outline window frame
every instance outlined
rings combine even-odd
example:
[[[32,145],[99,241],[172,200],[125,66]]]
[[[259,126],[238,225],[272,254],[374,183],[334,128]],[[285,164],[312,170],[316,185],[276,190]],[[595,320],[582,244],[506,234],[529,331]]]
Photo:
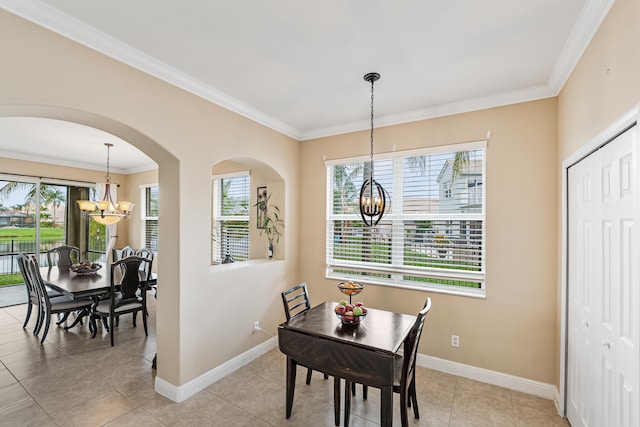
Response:
[[[211,252],[210,259],[211,265],[218,265],[223,263],[223,257],[216,258],[218,254],[221,254],[221,248],[222,244],[215,236],[220,236],[220,231],[217,225],[222,221],[241,221],[247,223],[247,234],[248,244],[246,248],[246,260],[234,260],[234,262],[245,262],[250,260],[251,252],[251,194],[251,175],[250,171],[242,171],[232,173],[213,175],[211,177],[211,210]],[[248,178],[248,189],[247,200],[249,204],[247,211],[247,215],[236,215],[232,216],[226,215],[222,215],[222,203],[217,203],[217,200],[221,197],[220,188],[222,180],[240,177],[246,177]]]
[[[481,298],[486,297],[486,184],[487,140],[473,142],[378,154],[374,156],[374,162],[391,159],[394,163],[391,203],[392,207],[382,220],[392,231],[389,239],[390,263],[386,264],[356,260],[342,260],[334,259],[334,228],[337,220],[361,221],[358,213],[333,213],[334,206],[333,197],[334,184],[332,175],[334,166],[368,162],[369,156],[326,160],[325,165],[327,175],[326,200],[326,262],[325,279],[354,280],[363,283]],[[403,176],[397,169],[404,159],[411,157],[453,153],[480,149],[482,164],[482,183],[474,182],[473,198],[480,197],[482,204],[481,213],[435,213],[421,214],[394,212],[393,204],[403,207]],[[437,221],[456,223],[462,221],[459,227],[464,227],[465,233],[480,235],[481,241],[478,246],[479,271],[448,270],[444,268],[426,267],[413,267],[407,264],[404,258],[405,243],[402,237],[409,229],[403,221]],[[479,289],[459,285],[412,281],[402,276],[421,277],[427,279],[475,282],[480,284]],[[361,275],[336,272],[340,269],[360,272]],[[376,277],[369,274],[377,273],[388,277]],[[452,200],[450,196],[441,200]],[[450,228],[445,236],[452,233]]]
[[[158,215],[148,215],[147,197],[147,192],[153,188],[157,188],[158,202],[160,197],[159,192],[159,185],[155,182],[150,184],[146,184],[140,185],[140,216],[141,220],[140,239],[141,246],[153,251],[157,256],[158,250],[157,246],[158,242],[158,230],[156,226],[155,239],[156,243],[155,248],[151,245],[147,245],[147,221],[156,221],[159,227],[159,219]]]

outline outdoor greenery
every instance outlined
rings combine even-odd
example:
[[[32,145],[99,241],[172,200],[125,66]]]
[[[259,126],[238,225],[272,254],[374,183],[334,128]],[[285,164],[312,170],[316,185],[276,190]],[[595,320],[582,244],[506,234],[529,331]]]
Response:
[[[0,229],[0,242],[14,241],[15,242],[24,242],[35,241],[36,232],[35,228],[21,228],[5,227]],[[42,227],[41,228],[40,232],[42,241],[64,241],[64,228]],[[24,282],[21,273],[11,273],[9,274],[0,274],[0,287],[10,285],[19,284]]]

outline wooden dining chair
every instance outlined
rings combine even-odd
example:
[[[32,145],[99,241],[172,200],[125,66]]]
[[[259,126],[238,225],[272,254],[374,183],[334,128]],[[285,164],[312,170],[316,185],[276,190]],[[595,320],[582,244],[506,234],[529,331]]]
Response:
[[[81,262],[80,250],[77,246],[63,245],[55,248],[50,249],[47,253],[47,260],[49,266],[69,267],[73,264]]]
[[[56,323],[59,325],[65,321],[70,313],[77,312],[78,316],[71,325],[65,327],[66,330],[76,325],[80,321],[84,315],[88,314],[92,303],[90,298],[71,299],[65,296],[50,298],[44,281],[40,273],[40,267],[35,255],[26,255],[24,262],[24,266],[26,274],[25,279],[29,281],[32,287],[37,291],[39,318],[35,329],[34,334],[38,335],[42,329],[43,333],[40,343],[43,344],[49,331],[52,316],[56,314],[64,314],[63,318]]]
[[[154,252],[146,248],[142,248],[135,251],[133,255],[148,259],[150,261],[144,267],[147,271],[148,280],[145,282],[147,290],[154,290],[154,295],[157,299],[157,278],[152,272],[154,257]]]
[[[307,311],[311,308],[306,283],[302,283],[282,292],[281,295],[284,308],[286,321]],[[307,367],[306,384],[310,385],[312,374],[312,369]],[[328,375],[324,373],[324,378],[328,380]]]
[[[282,292],[281,296],[284,308],[286,321],[298,316],[302,315],[311,308],[307,286],[304,282]],[[334,407],[335,425],[339,426],[340,410],[340,378],[335,377],[334,380]],[[313,370],[307,367],[306,384],[310,385]],[[324,379],[328,379],[328,374],[323,373]]]
[[[409,427],[407,411],[409,407],[413,407],[414,417],[419,420],[419,413],[417,399],[415,379],[415,372],[417,352],[426,317],[431,308],[431,299],[427,298],[424,306],[417,316],[414,324],[405,342],[403,355],[396,354],[395,363],[395,372],[393,388],[393,393],[399,393],[400,399],[401,423],[402,427]],[[351,397],[349,393],[345,393],[344,426],[348,427],[349,423],[351,401]],[[347,380],[347,391],[351,382]]]
[[[25,329],[32,315],[34,305],[38,311],[38,319],[36,319],[36,325],[34,328],[34,333],[38,326],[40,321],[40,314],[41,310],[37,291],[33,282],[28,275],[26,262],[28,256],[24,253],[19,253],[18,255],[17,262],[25,284],[25,288],[27,292],[27,311],[23,327]],[[59,292],[49,288],[45,280],[45,285],[47,290],[47,294],[52,301],[60,301],[62,296]],[[64,318],[60,321],[62,322],[67,319]]]
[[[97,330],[96,319],[107,320],[110,336],[111,346],[114,346],[115,319],[124,314],[134,313],[133,326],[136,327],[136,320],[135,313],[141,310],[145,334],[148,337],[147,318],[147,292],[143,290],[147,280],[146,269],[144,274],[140,274],[141,265],[150,262],[147,259],[133,255],[121,259],[111,264],[111,280],[110,295],[108,299],[98,301],[91,306],[91,315],[90,320],[92,327],[92,338],[96,338]],[[116,269],[120,269],[122,274],[116,274]],[[117,276],[122,276],[118,281]]]
[[[126,246],[121,249],[115,249],[117,248],[112,249],[112,262],[115,262],[121,259],[129,256],[134,255],[135,251],[130,246]]]

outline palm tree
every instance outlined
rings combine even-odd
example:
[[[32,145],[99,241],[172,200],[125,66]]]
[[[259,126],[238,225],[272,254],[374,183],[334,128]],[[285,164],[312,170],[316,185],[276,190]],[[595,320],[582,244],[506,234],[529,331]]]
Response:
[[[45,203],[52,205],[53,209],[53,226],[55,226],[56,220],[56,208],[60,207],[62,203],[66,201],[65,193],[60,190],[56,187],[51,187],[46,193],[46,200],[44,200]]]

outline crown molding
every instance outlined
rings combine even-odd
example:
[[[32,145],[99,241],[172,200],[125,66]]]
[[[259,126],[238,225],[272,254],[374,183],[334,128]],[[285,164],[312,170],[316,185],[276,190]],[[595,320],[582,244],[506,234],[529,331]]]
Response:
[[[526,89],[453,103],[402,113],[376,117],[375,122],[375,128],[384,127],[464,113],[548,98],[556,96],[548,86],[538,86]],[[361,121],[342,124],[303,132],[300,140],[304,141],[364,130],[370,130],[371,120],[361,120]]]
[[[135,49],[48,5],[37,0],[0,0],[0,7],[12,13],[38,25],[141,71],[274,130],[299,141],[303,141],[368,129],[370,122],[364,120],[328,127],[301,131],[210,86],[140,51]],[[380,117],[376,119],[377,127],[394,125],[529,101],[557,96],[615,1],[616,0],[587,0],[587,1],[560,54],[546,86],[536,87],[508,93],[432,107],[426,109]]]
[[[234,98],[223,92],[211,87],[181,71],[174,68],[68,15],[49,5],[36,0],[0,0],[0,7],[20,17],[107,56],[220,106],[290,137],[299,140],[301,135],[300,131]]]
[[[548,82],[549,87],[553,90],[554,96],[558,95],[594,36],[616,0],[588,0],[583,8],[557,60]]]

